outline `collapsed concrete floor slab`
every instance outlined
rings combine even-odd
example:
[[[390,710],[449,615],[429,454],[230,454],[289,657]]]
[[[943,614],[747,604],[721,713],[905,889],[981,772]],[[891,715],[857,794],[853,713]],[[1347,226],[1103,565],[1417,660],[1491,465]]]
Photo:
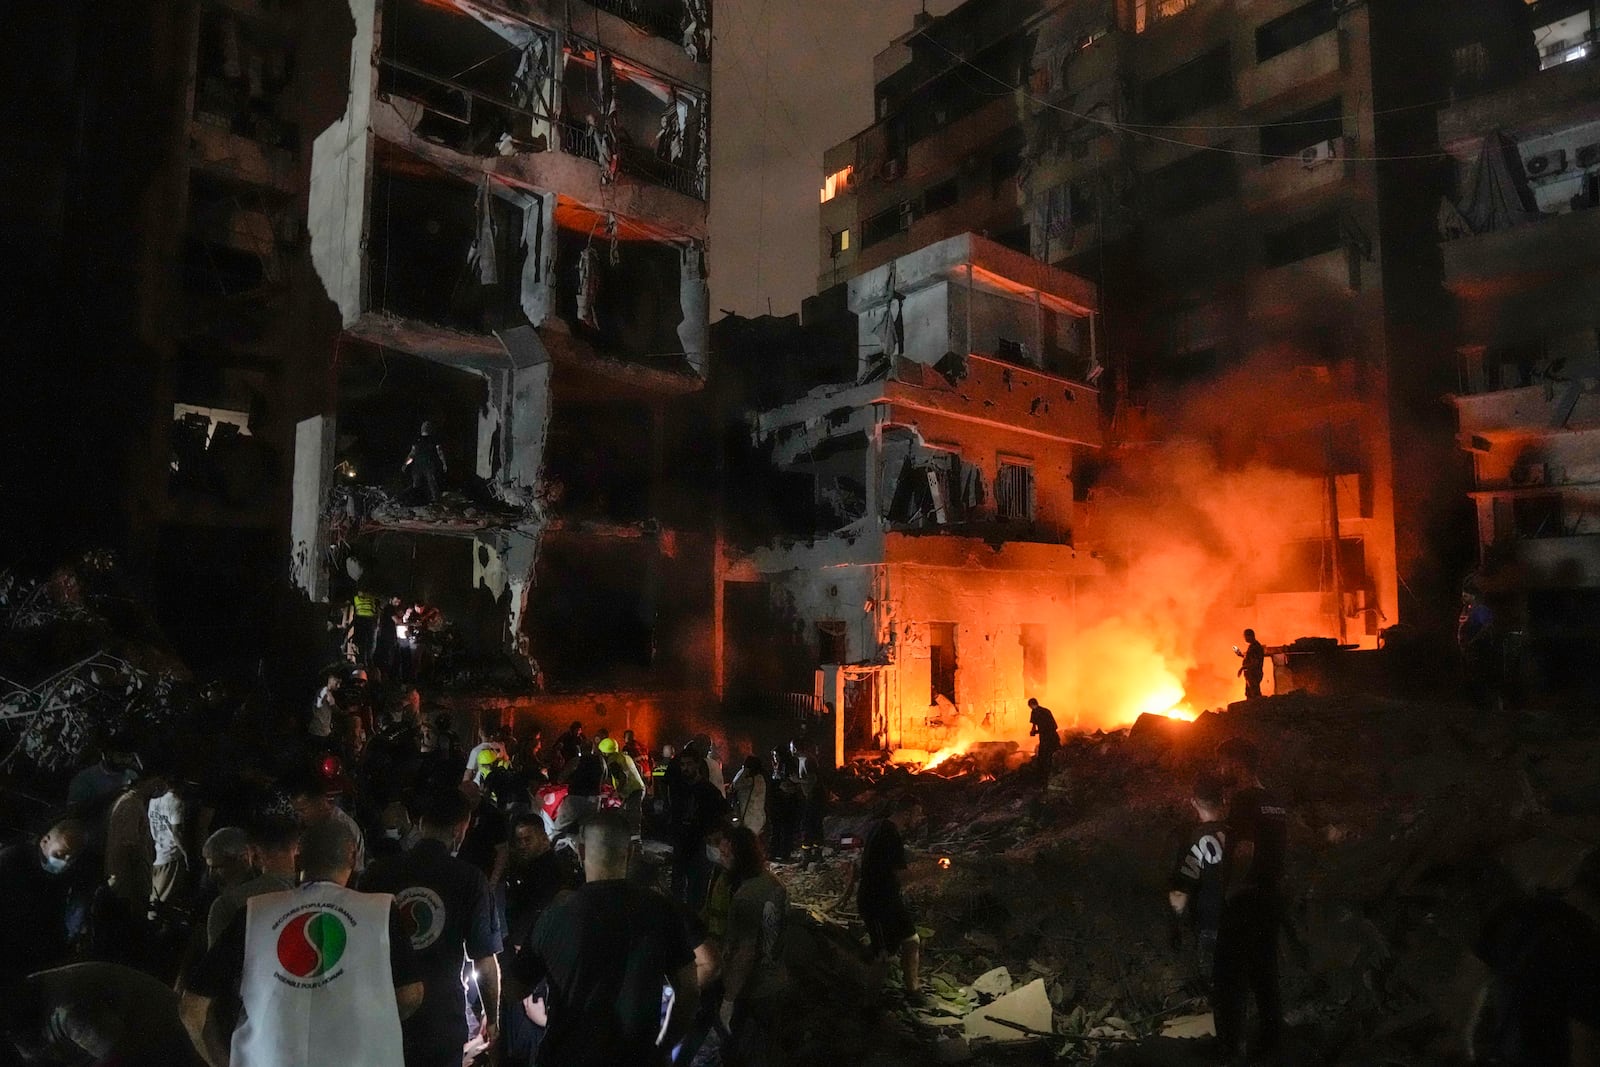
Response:
[[[1576,715],[1492,715],[1461,706],[1290,696],[1241,705],[1174,727],[1072,737],[1045,792],[1028,768],[993,778],[978,768],[950,780],[897,766],[841,778],[827,836],[834,841],[891,805],[912,809],[905,896],[925,936],[922,971],[934,1008],[856,1024],[864,975],[853,899],[842,898],[848,852],[803,869],[782,868],[805,929],[793,945],[798,1048],[826,1063],[926,1063],[930,1054],[974,1063],[1064,1061],[1139,1064],[1200,1063],[1198,1040],[1160,1035],[1171,1019],[1208,1012],[1191,942],[1169,948],[1166,887],[1191,816],[1185,797],[1197,771],[1211,764],[1217,743],[1229,736],[1249,737],[1265,754],[1264,779],[1289,807],[1288,921],[1282,943],[1284,1001],[1295,1064],[1432,1064],[1455,1061],[1484,969],[1469,950],[1488,911],[1508,891],[1564,890],[1583,854],[1600,842],[1600,727]],[[1050,1037],[1019,1031],[1015,1041],[954,1040],[951,1028],[928,1024],[942,1004],[959,1017],[961,996],[999,965],[1019,989],[1039,979],[1054,1011]],[[1181,1032],[1205,1032],[1191,1020]]]

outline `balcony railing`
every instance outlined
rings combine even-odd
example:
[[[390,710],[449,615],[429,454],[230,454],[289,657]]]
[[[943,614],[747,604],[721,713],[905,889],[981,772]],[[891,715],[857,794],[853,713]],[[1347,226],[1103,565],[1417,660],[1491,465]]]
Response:
[[[684,16],[681,0],[589,0],[593,5],[657,36],[677,41],[682,36]]]
[[[705,196],[697,170],[659,158],[651,147],[623,142],[618,149],[620,157],[619,168],[621,173],[674,191],[689,197],[704,200]],[[561,148],[564,153],[599,163],[600,155],[593,128],[586,123],[563,120],[558,123]]]

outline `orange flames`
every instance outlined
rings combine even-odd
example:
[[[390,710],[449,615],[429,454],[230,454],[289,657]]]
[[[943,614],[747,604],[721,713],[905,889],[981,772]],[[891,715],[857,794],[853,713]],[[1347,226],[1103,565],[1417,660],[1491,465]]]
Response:
[[[1257,592],[1272,589],[1281,567],[1279,546],[1318,536],[1318,480],[1264,465],[1222,470],[1204,449],[1169,445],[1151,452],[1122,494],[1096,500],[1083,531],[1084,544],[1099,546],[1109,569],[1106,578],[1080,581],[1070,598],[1034,590],[997,591],[991,605],[993,616],[1048,622],[1045,682],[1032,692],[1011,694],[1006,710],[982,726],[969,708],[954,735],[931,737],[939,747],[922,766],[932,770],[982,740],[1015,740],[1030,756],[1037,742],[1029,736],[1027,696],[1052,709],[1063,734],[1128,728],[1144,713],[1190,721],[1204,708],[1218,708],[1244,697],[1234,647],[1245,627],[1254,627],[1269,646],[1330,631],[1332,617],[1322,614],[1316,592],[1299,599]]]

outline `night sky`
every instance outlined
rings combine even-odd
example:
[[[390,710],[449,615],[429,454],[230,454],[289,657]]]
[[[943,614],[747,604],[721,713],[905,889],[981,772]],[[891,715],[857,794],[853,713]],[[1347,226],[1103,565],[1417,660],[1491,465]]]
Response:
[[[817,223],[823,151],[867,125],[872,119],[872,57],[909,26],[923,0],[719,0],[713,12],[715,20],[711,234],[713,320],[724,309],[747,315],[764,314],[770,297],[772,312],[782,315],[798,310],[800,300],[814,292],[818,262]],[[928,0],[927,11],[938,16],[954,8],[960,0]]]

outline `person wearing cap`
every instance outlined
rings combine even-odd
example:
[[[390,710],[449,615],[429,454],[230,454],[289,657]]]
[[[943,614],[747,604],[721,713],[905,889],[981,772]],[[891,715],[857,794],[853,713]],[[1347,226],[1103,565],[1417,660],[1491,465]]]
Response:
[[[419,435],[402,465],[410,474],[412,492],[423,496],[427,503],[436,503],[440,495],[440,482],[448,472],[448,466],[442,447],[433,436],[432,422],[424,421],[421,425]]]
[[[504,741],[503,731],[491,728],[486,724],[480,724],[478,736],[480,742],[469,752],[461,781],[471,781],[482,786],[495,767],[510,765],[510,756]]]
[[[637,836],[641,831],[645,783],[637,766],[629,755],[622,751],[621,747],[615,739],[607,737],[600,740],[597,747],[600,755],[604,759],[608,776],[622,802],[622,810]]]

